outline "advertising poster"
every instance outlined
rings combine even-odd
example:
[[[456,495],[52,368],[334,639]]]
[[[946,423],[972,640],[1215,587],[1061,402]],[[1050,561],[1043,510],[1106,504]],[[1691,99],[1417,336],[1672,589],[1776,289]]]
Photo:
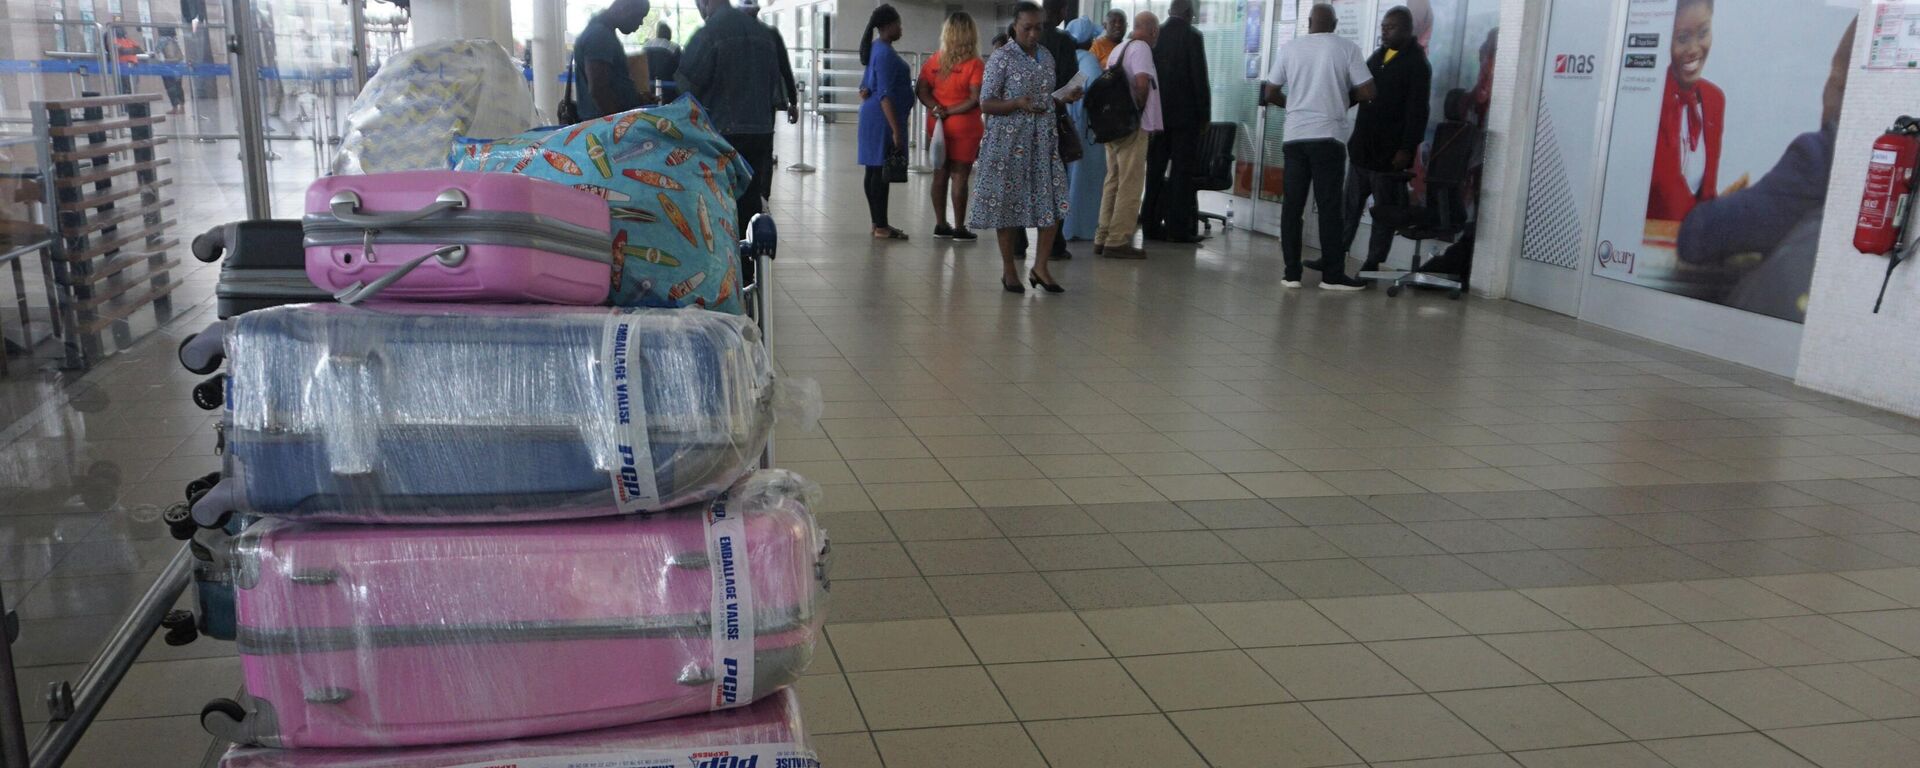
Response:
[[[1594,208],[1595,147],[1601,145],[1597,133],[1603,98],[1606,41],[1594,31],[1605,29],[1613,22],[1613,5],[1605,2],[1554,4],[1547,33],[1547,45],[1530,162],[1521,258],[1570,270],[1579,269],[1588,239],[1588,219]]]
[[[1595,275],[1796,322],[1803,321],[1814,259],[1857,8],[1815,0],[1630,0],[1607,162],[1598,239],[1590,260]]]

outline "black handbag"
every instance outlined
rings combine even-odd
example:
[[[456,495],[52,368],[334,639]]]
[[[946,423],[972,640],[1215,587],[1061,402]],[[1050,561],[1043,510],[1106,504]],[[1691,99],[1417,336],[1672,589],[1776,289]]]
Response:
[[[895,184],[908,182],[908,158],[905,152],[890,148],[883,162],[883,170],[886,182]]]
[[[1056,113],[1056,129],[1059,158],[1063,164],[1071,164],[1080,160],[1084,157],[1084,147],[1079,138],[1078,132],[1069,116],[1064,113]]]
[[[556,108],[556,119],[560,125],[572,125],[580,122],[577,103],[574,94],[574,81],[578,73],[573,65],[569,63],[568,78],[564,94]]]

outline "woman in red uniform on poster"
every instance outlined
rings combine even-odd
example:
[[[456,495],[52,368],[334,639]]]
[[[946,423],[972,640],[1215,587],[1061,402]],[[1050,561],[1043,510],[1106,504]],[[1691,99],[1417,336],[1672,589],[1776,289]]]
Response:
[[[1655,153],[1646,217],[1650,220],[1680,221],[1698,201],[1715,198],[1725,107],[1725,92],[1702,77],[1712,42],[1713,0],[1678,0],[1670,49],[1671,58],[1654,149]]]

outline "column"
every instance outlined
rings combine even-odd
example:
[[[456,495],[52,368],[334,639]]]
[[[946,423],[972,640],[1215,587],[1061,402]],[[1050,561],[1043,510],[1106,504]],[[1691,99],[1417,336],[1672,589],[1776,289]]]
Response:
[[[533,0],[532,74],[536,108],[549,115],[560,99],[563,85],[556,78],[567,68],[566,50],[570,32],[566,28],[566,0]]]

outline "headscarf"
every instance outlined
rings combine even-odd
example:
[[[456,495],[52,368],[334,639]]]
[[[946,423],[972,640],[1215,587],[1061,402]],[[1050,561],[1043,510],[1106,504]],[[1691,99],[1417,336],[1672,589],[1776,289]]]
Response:
[[[1089,43],[1100,33],[1100,27],[1090,19],[1082,17],[1073,19],[1066,24],[1065,31],[1074,39],[1076,43],[1083,46]]]

